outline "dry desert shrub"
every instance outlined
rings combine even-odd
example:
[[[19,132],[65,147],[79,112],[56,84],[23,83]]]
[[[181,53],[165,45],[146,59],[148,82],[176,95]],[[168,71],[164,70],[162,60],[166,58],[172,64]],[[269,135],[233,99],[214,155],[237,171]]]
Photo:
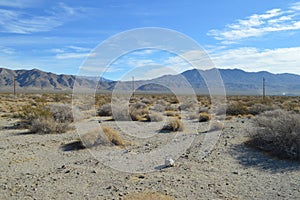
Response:
[[[40,118],[33,119],[29,127],[30,132],[34,133],[43,134],[58,133],[62,133],[66,132],[69,128],[69,124],[67,123],[56,122],[53,118],[42,117],[38,117]]]
[[[55,133],[61,133],[65,132],[70,128],[69,126],[72,121],[73,121],[73,117],[71,109],[68,105],[63,104],[53,105],[49,105],[39,104],[36,106],[26,105],[22,107],[22,109],[19,115],[19,116],[28,127],[31,132],[36,133],[42,134]]]
[[[112,111],[111,104],[105,104],[101,106],[100,107],[97,111],[98,116],[112,116]]]
[[[147,108],[143,108],[137,109],[133,107],[131,107],[130,110],[130,116],[133,121],[143,121],[147,120],[147,116],[149,115],[149,110]]]
[[[197,108],[197,106],[198,102],[190,100],[191,101],[183,102],[180,104],[179,109],[184,111],[195,110],[193,109]]]
[[[248,113],[248,111],[247,107],[242,104],[243,103],[237,102],[233,102],[235,103],[230,103],[227,107],[226,111],[226,115],[230,115],[234,116],[243,115]]]
[[[111,145],[121,146],[124,146],[124,142],[122,138],[120,136],[118,132],[114,130],[107,126],[103,126],[102,129],[102,130],[104,134],[101,134],[101,131],[98,129],[94,129],[86,133],[81,136],[81,141],[84,147],[88,148],[94,147],[100,145],[106,146]]]
[[[164,106],[164,107],[170,104],[166,101],[161,99],[160,99],[156,101],[156,104],[159,105]]]
[[[199,114],[197,113],[191,113],[188,115],[188,119],[193,120],[199,119]]]
[[[174,104],[169,104],[165,106],[165,110],[168,111],[178,111],[179,109],[178,105]]]
[[[152,108],[152,110],[154,110],[158,112],[162,112],[165,111],[165,106],[164,106],[160,104],[155,104]]]
[[[216,131],[224,129],[223,128],[223,123],[219,121],[212,121],[210,124],[209,131]]]
[[[174,131],[172,132],[178,131],[182,131],[184,130],[184,126],[183,122],[179,119],[172,119],[163,126],[162,130],[169,131]]]
[[[275,109],[274,106],[264,105],[266,104],[262,104],[258,103],[260,104],[254,104],[249,108],[248,113],[253,115],[257,115],[266,111],[274,110]]]
[[[178,115],[177,112],[171,111],[167,110],[169,111],[165,111],[165,115],[169,117],[174,117]]]
[[[201,113],[199,115],[199,122],[206,122],[210,120],[211,119],[211,115],[205,112]]]
[[[49,110],[52,114],[53,117],[56,122],[62,123],[69,122],[73,122],[73,117],[72,108],[66,104],[61,104],[62,103],[58,104],[52,104],[48,106]]]
[[[141,103],[148,104],[146,105],[151,105],[153,102],[153,100],[147,98],[143,98],[141,101]]]
[[[225,115],[226,113],[227,105],[226,104],[222,104],[220,105],[216,105],[212,110],[212,112],[216,114],[217,115]]]
[[[249,134],[251,139],[248,143],[249,144],[255,147],[268,152],[277,157],[282,158],[286,158],[296,160],[300,160],[300,115],[295,113],[282,110],[276,110],[272,111],[268,111],[257,116],[254,120],[255,130]]]
[[[163,116],[159,113],[155,112],[151,112],[147,117],[147,121],[156,122],[164,121],[163,120]]]
[[[100,145],[109,145],[109,143],[108,139],[104,137],[98,129],[96,129],[89,131],[89,132],[82,135],[81,138],[81,143],[82,143],[84,147],[89,148]]]
[[[124,142],[122,138],[120,136],[118,132],[114,130],[107,126],[103,126],[102,128],[105,135],[108,141],[115,145],[120,146],[124,146]]]
[[[114,120],[117,121],[130,121],[132,120],[130,114],[129,108],[126,106],[114,106],[112,110],[112,115]]]
[[[98,111],[98,115],[101,116],[112,116],[115,121],[132,121],[130,120],[137,121],[142,121],[146,120],[147,116],[149,113],[149,111],[146,105],[147,104],[139,103],[134,103],[129,106],[129,109],[127,105],[121,106],[123,105],[115,105],[112,107],[108,104],[101,106]]]

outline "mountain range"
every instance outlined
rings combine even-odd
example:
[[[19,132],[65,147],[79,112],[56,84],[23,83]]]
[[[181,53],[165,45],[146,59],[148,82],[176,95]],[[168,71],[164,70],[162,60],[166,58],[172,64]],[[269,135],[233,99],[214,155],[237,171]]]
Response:
[[[73,75],[56,74],[49,72],[45,72],[38,69],[26,70],[13,70],[4,68],[0,68],[0,92],[12,92],[15,78],[17,92],[71,92],[74,87],[83,89],[81,91],[94,91],[97,86],[97,91],[102,92],[112,91],[116,88],[122,90],[131,90],[132,86],[132,82],[126,81],[122,82],[118,81],[113,81],[103,78],[99,80],[95,77],[77,77]],[[238,69],[218,69],[219,72],[225,87],[226,93],[232,95],[262,95],[262,89],[263,79],[265,79],[266,94],[271,95],[300,95],[300,76],[295,74],[290,74],[286,73],[280,74],[275,74],[264,71],[258,72],[248,72]],[[216,69],[204,70],[198,70],[194,69],[185,71],[183,73],[175,75],[165,75],[154,79],[135,81],[135,89],[140,92],[150,92],[159,93],[170,92],[169,88],[176,88],[184,93],[184,91],[188,91],[189,88],[193,88],[198,93],[207,95],[208,91],[204,77],[208,77],[214,73],[215,73]]]

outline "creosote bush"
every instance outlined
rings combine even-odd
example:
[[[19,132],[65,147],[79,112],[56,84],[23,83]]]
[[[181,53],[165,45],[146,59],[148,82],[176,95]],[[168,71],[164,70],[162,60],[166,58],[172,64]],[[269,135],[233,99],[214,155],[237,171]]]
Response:
[[[249,134],[251,139],[248,143],[250,145],[260,149],[266,151],[275,156],[281,158],[297,160],[300,160],[300,115],[295,113],[282,110],[276,110],[272,111],[268,111],[257,116],[254,121],[255,130]]]
[[[251,106],[250,107],[248,111],[248,113],[253,115],[257,115],[266,111],[274,110],[274,107],[263,104],[257,103],[259,104],[254,104]]]
[[[228,115],[236,116],[239,115],[243,115],[248,113],[248,111],[247,107],[243,105],[243,104],[239,102],[234,102],[236,103],[232,103],[227,106],[226,113]]]
[[[36,133],[42,134],[55,133],[62,133],[66,132],[69,128],[70,123],[73,121],[73,117],[71,107],[65,104],[50,105],[46,105],[42,103],[35,106],[27,105],[23,106],[20,113],[19,112],[19,117],[24,121],[31,132]]]

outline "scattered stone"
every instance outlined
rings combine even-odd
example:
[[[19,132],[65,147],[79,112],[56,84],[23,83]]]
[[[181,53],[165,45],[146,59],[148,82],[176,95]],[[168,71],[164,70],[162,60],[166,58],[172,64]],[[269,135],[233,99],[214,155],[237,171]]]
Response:
[[[146,177],[143,175],[139,175],[138,178],[140,179],[144,179]]]
[[[173,167],[175,163],[175,162],[172,158],[169,158],[165,159],[165,166],[168,167]]]

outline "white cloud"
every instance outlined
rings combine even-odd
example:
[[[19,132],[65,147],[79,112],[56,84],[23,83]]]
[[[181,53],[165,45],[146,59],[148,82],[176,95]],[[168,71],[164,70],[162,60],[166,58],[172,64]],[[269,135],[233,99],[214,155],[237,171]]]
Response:
[[[296,30],[300,30],[300,20],[299,16],[298,11],[300,7],[300,2],[292,6],[287,10],[275,9],[269,10],[262,14],[254,14],[244,19],[237,20],[235,23],[226,25],[225,29],[221,30],[214,29],[209,31],[208,35],[213,37],[217,40],[221,40],[223,44],[230,44],[235,43],[239,40],[246,38],[253,37],[258,37],[268,33],[274,32]]]
[[[295,73],[300,74],[300,61],[299,57],[300,47],[294,47],[292,48],[286,48],[268,49],[246,48],[241,48],[229,50],[218,51],[214,53],[211,53],[211,57],[216,67],[221,68],[237,68],[242,69],[248,71],[260,71],[265,70],[274,73]]]
[[[61,53],[63,54],[58,54],[55,56],[57,60],[58,59],[74,59],[83,58],[92,57],[93,55],[94,54],[86,53]]]
[[[88,52],[92,50],[89,48],[82,47],[78,46],[76,46],[70,45],[72,46],[68,46],[66,47],[72,50],[75,50],[77,52]]]
[[[46,11],[45,15],[36,16],[24,11],[11,9],[0,9],[0,16],[1,14],[0,23],[0,32],[16,33],[23,34],[28,34],[36,32],[45,32],[62,25],[67,21],[72,19],[79,13],[81,12],[81,9],[74,8],[70,7],[63,3],[60,3],[55,7]]]

